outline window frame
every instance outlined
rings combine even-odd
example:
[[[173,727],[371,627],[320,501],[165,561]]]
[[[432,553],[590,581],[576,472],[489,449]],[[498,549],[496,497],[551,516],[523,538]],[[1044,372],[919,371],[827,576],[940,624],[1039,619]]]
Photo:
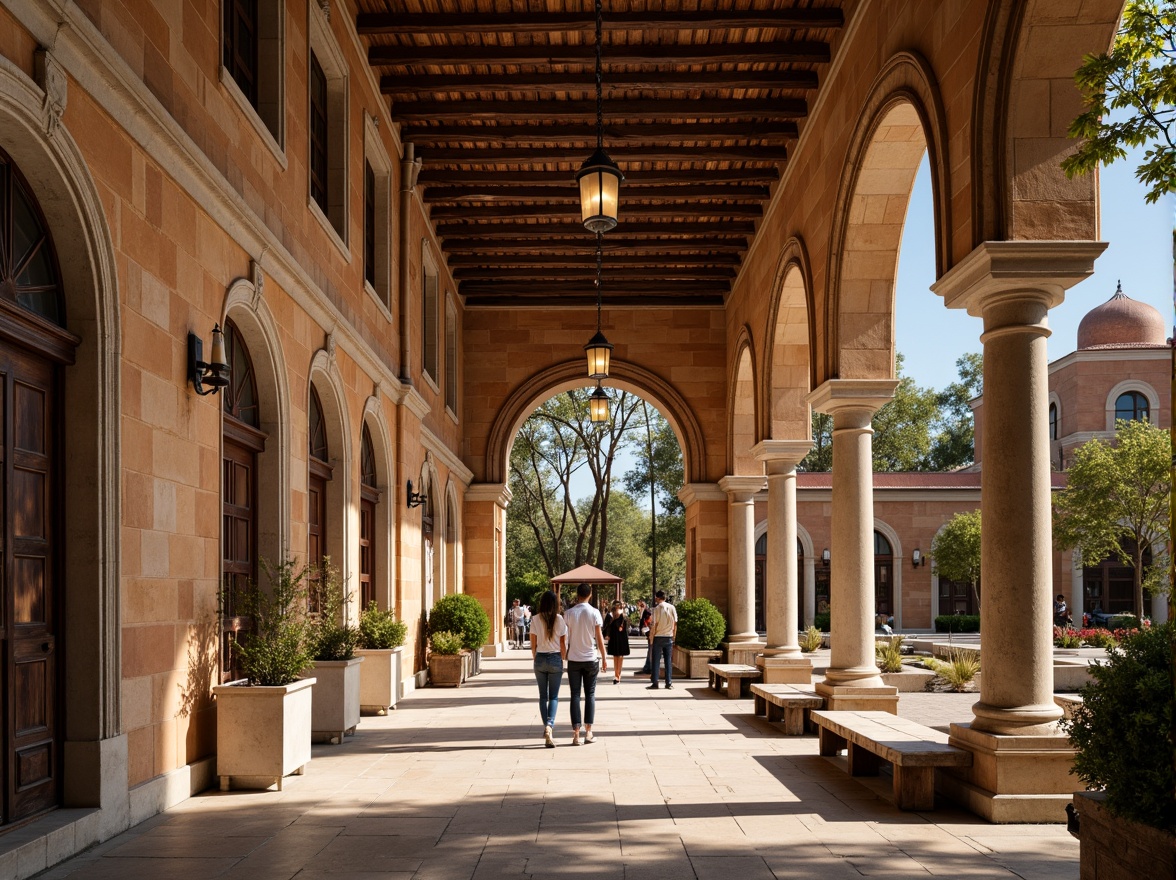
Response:
[[[367,276],[367,228],[368,216],[366,199],[364,209],[364,249],[363,287],[376,302],[387,321],[392,322],[392,235],[393,213],[391,200],[392,196],[392,163],[379,136],[378,120],[370,114],[364,113],[364,147],[365,191],[367,168],[371,169],[374,186],[374,225],[373,231],[374,259],[374,284]]]
[[[286,128],[286,3],[281,0],[256,0],[256,52],[255,95],[251,97],[241,85],[225,61],[232,38],[226,31],[231,4],[235,4],[235,0],[223,0],[222,12],[219,17],[220,35],[220,48],[218,60],[219,80],[229,96],[240,108],[244,116],[284,170],[289,166],[285,150]]]
[[[439,392],[439,351],[440,347],[439,328],[439,311],[440,289],[438,271],[426,241],[422,254],[421,301],[421,368],[422,378],[427,381],[435,392]]]
[[[459,393],[460,389],[459,376],[457,308],[452,296],[446,296],[445,301],[443,339],[444,337],[445,383],[445,409],[456,423],[459,419]]]
[[[349,77],[346,62],[331,31],[325,12],[314,2],[308,5],[309,43],[306,64],[307,88],[307,205],[347,262],[351,263],[352,257],[349,247],[349,185],[348,181],[349,159]],[[312,90],[313,66],[316,62],[321,71],[326,89],[325,114],[326,132],[325,207],[313,196],[312,153]]]

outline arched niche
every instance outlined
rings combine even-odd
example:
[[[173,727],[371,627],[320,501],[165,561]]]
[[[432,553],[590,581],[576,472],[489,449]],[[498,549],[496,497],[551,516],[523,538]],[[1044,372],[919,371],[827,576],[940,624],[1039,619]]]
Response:
[[[811,409],[805,397],[812,388],[814,363],[813,354],[816,350],[811,293],[812,288],[807,255],[802,241],[794,236],[783,248],[775,278],[767,331],[772,343],[765,353],[760,411],[764,416],[759,435],[773,439],[811,439]]]
[[[391,437],[379,397],[375,395],[366,398],[361,419],[360,445],[362,458],[363,432],[365,428],[371,443],[371,467],[374,473],[374,485],[365,493],[361,466],[361,501],[371,498],[374,511],[371,536],[374,569],[373,588],[377,605],[382,610],[397,610],[397,598],[393,586],[396,582],[393,566],[393,519],[390,509],[398,494],[393,490],[394,458]],[[361,510],[361,531],[363,526]]]
[[[348,422],[346,398],[337,364],[328,349],[320,349],[313,357],[308,375],[309,381],[306,394],[306,413],[310,413],[310,393],[313,388],[321,405],[331,471],[325,487],[325,528],[324,555],[329,556],[340,571],[346,586],[357,567],[358,544],[352,540],[353,481],[357,481],[356,469],[352,467],[353,456],[351,434]],[[309,459],[309,449],[302,451]]]
[[[756,428],[756,377],[754,349],[749,331],[745,327],[740,334],[728,390],[728,447],[727,451],[728,471],[733,475],[754,475],[763,471],[763,467],[751,452],[758,439]]]

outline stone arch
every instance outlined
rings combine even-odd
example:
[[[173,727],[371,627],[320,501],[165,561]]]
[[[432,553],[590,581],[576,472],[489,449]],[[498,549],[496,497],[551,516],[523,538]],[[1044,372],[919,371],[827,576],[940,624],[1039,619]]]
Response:
[[[756,369],[756,360],[754,347],[749,328],[743,327],[737,342],[727,398],[729,403],[728,426],[727,471],[733,475],[754,475],[762,472],[763,465],[753,457],[752,450],[759,438],[757,430]]]
[[[583,388],[591,384],[584,374],[584,360],[580,358],[553,365],[533,375],[514,390],[502,404],[489,433],[485,466],[487,483],[506,484],[510,450],[519,429],[535,407],[553,395],[575,388]],[[684,398],[667,382],[653,373],[635,364],[613,361],[608,386],[632,391],[654,404],[670,424],[675,433],[683,453],[686,482],[702,482],[706,480],[706,458],[705,439],[700,424]]]
[[[463,592],[461,577],[461,525],[459,497],[455,481],[451,478],[446,483],[444,495],[445,501],[444,531],[443,586],[446,594]]]
[[[759,409],[761,420],[759,436],[774,439],[811,439],[811,409],[805,397],[814,385],[814,353],[817,347],[815,326],[813,322],[812,285],[807,252],[801,239],[793,236],[782,249],[775,277],[767,330],[772,345],[765,350]]]
[[[367,426],[371,438],[375,461],[377,489],[379,494],[374,522],[376,579],[375,590],[377,605],[383,610],[397,610],[393,586],[397,581],[394,571],[393,533],[394,521],[391,515],[391,508],[397,496],[393,483],[395,468],[391,436],[378,393],[366,398],[361,418],[361,429],[358,440],[362,442],[362,426]]]
[[[438,497],[438,487],[442,484],[431,452],[426,453],[419,472],[419,492],[425,496],[422,514],[421,568],[420,573],[422,619],[429,614],[434,603],[441,594],[441,578],[443,574],[441,555],[436,552],[437,545],[443,534],[443,521],[439,513],[443,508],[443,500]],[[431,524],[431,542],[425,543],[424,534],[426,518]]]
[[[27,182],[56,244],[68,330],[81,338],[73,365],[62,369],[62,408],[67,414],[67,430],[61,432],[62,452],[70,467],[70,489],[63,505],[64,553],[61,603],[70,610],[61,623],[66,649],[61,653],[63,695],[58,727],[63,743],[63,805],[70,807],[101,807],[107,815],[92,828],[123,828],[128,822],[126,746],[121,709],[121,549],[120,402],[121,328],[115,251],[98,189],[67,126],[54,113],[44,91],[7,59],[0,57],[0,144]],[[48,51],[38,59],[64,83],[65,76]],[[97,840],[78,830],[78,848]]]
[[[276,322],[255,283],[239,277],[228,286],[222,308],[221,321],[232,320],[248,349],[258,387],[261,428],[267,435],[266,450],[258,455],[258,502],[257,535],[259,556],[272,560],[286,559],[289,554],[291,513],[290,498],[290,403],[287,372]]]
[[[894,373],[894,284],[905,216],[918,167],[925,151],[930,158],[935,234],[936,277],[950,268],[952,255],[950,199],[951,191],[945,116],[935,76],[926,60],[914,52],[899,52],[883,66],[864,105],[849,148],[835,205],[829,260],[826,323],[828,346],[823,376],[814,377],[814,385],[829,378],[892,378]]]
[[[319,349],[313,357],[309,368],[304,413],[309,412],[309,396],[311,386],[317,391],[325,420],[333,473],[326,490],[327,528],[326,554],[335,560],[346,585],[358,567],[358,543],[351,539],[354,528],[353,521],[357,509],[353,501],[355,490],[352,483],[358,481],[357,469],[353,468],[352,437],[348,422],[347,399],[330,339],[327,348]]]

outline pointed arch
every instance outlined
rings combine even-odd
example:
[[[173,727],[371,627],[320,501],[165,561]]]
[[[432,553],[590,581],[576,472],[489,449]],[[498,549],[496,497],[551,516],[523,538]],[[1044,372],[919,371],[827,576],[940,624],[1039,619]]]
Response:
[[[813,388],[815,365],[814,354],[817,350],[811,275],[807,253],[802,238],[793,236],[782,249],[772,287],[772,299],[766,330],[771,343],[764,351],[759,411],[761,415],[760,436],[773,439],[811,439],[811,408],[804,396]]]
[[[750,329],[746,326],[741,329],[737,342],[728,389],[727,471],[733,475],[753,475],[762,472],[762,464],[752,455],[752,448],[760,438],[757,431],[756,366],[756,357]]]

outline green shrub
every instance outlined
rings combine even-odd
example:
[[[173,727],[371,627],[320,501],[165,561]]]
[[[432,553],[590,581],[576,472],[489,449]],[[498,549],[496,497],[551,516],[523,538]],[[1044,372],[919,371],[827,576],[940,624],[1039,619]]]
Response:
[[[692,650],[714,650],[720,643],[726,631],[726,621],[716,607],[704,597],[692,600],[685,600],[676,606],[678,614],[678,625],[675,641],[682,648]]]
[[[440,631],[432,634],[431,638],[432,652],[438,655],[455,655],[461,652],[463,645],[463,635],[447,631]]]
[[[1118,646],[1118,642],[1115,638],[1109,631],[1101,629],[1080,632],[1083,644],[1087,646],[1107,649],[1111,649]]]
[[[474,651],[484,645],[490,634],[490,620],[480,602],[470,594],[452,594],[440,598],[434,605],[429,618],[429,633],[446,632],[458,633],[462,639],[462,646]]]
[[[814,625],[820,632],[829,632],[831,628],[831,612],[826,611],[815,614],[814,619]]]
[[[799,645],[803,653],[810,653],[815,651],[822,647],[823,641],[822,632],[815,626],[810,626],[799,636]]]
[[[969,651],[952,651],[948,661],[941,661],[928,658],[924,663],[934,670],[939,678],[943,679],[953,691],[962,692],[966,690],[966,686],[974,680],[975,676],[980,670],[980,660],[976,653]]]
[[[253,581],[233,593],[233,612],[252,619],[252,631],[242,635],[235,648],[242,672],[253,686],[283,686],[297,680],[312,662],[310,627],[307,616],[307,584],[313,568],[309,566],[299,566],[291,559],[275,565],[262,558],[260,563],[269,585],[268,591]]]
[[[1066,648],[1077,648],[1082,646],[1084,640],[1074,629],[1055,627],[1054,643],[1055,647]]]
[[[380,610],[373,599],[360,615],[359,626],[360,646],[365,649],[388,649],[402,646],[407,636],[407,624],[396,619],[393,611]]]
[[[310,620],[310,650],[314,661],[336,661],[352,659],[359,644],[359,629],[344,622],[344,614],[351,595],[345,591],[340,571],[327,556],[316,577],[309,580],[310,606],[316,610]]]
[[[1172,761],[1174,719],[1173,654],[1176,631],[1170,623],[1140,631],[1124,639],[1118,650],[1109,654],[1107,662],[1090,665],[1092,681],[1081,690],[1083,702],[1062,725],[1078,751],[1072,771],[1090,788],[1106,790],[1106,806],[1113,814],[1176,833],[1176,775]]]
[[[976,633],[980,631],[980,615],[941,615],[936,617],[934,623],[936,632]]]
[[[903,657],[901,649],[904,639],[902,635],[891,636],[887,641],[876,644],[876,655],[879,668],[883,673],[894,673],[901,672],[903,667]]]

